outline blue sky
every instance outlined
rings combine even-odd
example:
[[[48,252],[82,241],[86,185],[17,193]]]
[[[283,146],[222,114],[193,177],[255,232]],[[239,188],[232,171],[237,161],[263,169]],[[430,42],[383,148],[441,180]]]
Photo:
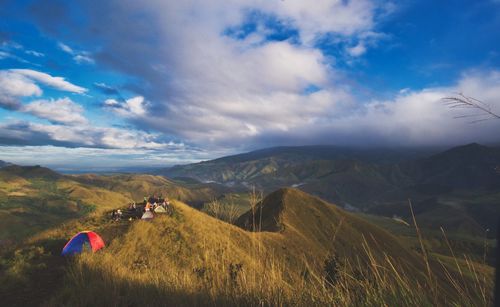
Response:
[[[160,166],[192,162],[259,148],[280,145],[332,144],[351,146],[400,146],[455,145],[472,142],[498,143],[499,121],[489,120],[471,126],[470,121],[453,118],[469,114],[472,110],[449,110],[440,99],[460,92],[481,100],[500,111],[500,1],[482,1],[316,1],[314,5],[300,0],[256,1],[99,1],[0,1],[0,159],[23,164],[41,164],[58,168],[90,168],[132,166]]]

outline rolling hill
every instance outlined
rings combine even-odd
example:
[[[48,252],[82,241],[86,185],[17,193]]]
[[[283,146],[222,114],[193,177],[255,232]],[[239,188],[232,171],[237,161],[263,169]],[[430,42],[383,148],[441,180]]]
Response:
[[[490,300],[492,269],[472,263],[476,271],[487,279],[475,283],[471,270],[462,262],[437,258],[431,255],[427,259],[420,254],[406,248],[397,238],[380,228],[333,205],[295,189],[281,189],[272,193],[238,220],[239,227],[217,220],[178,201],[174,201],[174,216],[158,216],[151,222],[96,223],[96,219],[75,221],[40,233],[30,239],[30,249],[37,248],[43,249],[29,259],[33,264],[14,275],[8,266],[2,285],[28,295],[3,298],[2,302],[76,306],[143,305],[199,306],[216,305],[327,305],[332,306],[385,304],[403,306],[447,304],[488,304]],[[77,230],[90,225],[103,236],[109,247],[95,254],[82,254],[69,261],[53,261],[60,249],[51,249],[56,241],[61,244]],[[50,274],[60,274],[49,279],[53,284],[41,286],[33,294],[34,285],[23,285],[21,281],[26,274]],[[28,251],[19,251],[16,255],[26,255]],[[50,264],[54,267],[44,268],[42,264]],[[23,267],[18,263],[7,263]]]
[[[14,245],[20,240],[40,231],[44,230],[72,219],[83,217],[93,213],[99,214],[124,205],[132,201],[142,201],[143,197],[156,193],[166,195],[172,198],[180,200],[195,206],[218,197],[226,190],[215,185],[197,184],[185,185],[173,182],[160,176],[142,175],[116,175],[108,176],[86,175],[62,175],[47,168],[36,166],[28,166],[8,165],[0,169],[0,247]]]

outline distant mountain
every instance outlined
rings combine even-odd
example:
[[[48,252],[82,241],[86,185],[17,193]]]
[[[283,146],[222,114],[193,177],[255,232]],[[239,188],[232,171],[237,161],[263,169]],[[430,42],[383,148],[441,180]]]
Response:
[[[500,165],[500,149],[496,148],[488,147],[474,143],[468,145],[456,147],[441,153],[422,159],[412,161],[402,165],[402,169],[416,182],[421,185],[432,185],[446,187],[453,189],[496,189],[500,188],[500,175],[498,168]]]
[[[327,146],[285,147],[273,148],[204,162],[165,169],[162,174],[172,177],[193,178],[200,181],[213,181],[232,186],[254,187],[266,193],[282,187],[294,187],[340,205],[351,210],[361,210],[389,216],[394,215],[408,217],[408,198],[421,205],[425,212],[421,213],[422,222],[431,227],[438,228],[447,219],[449,228],[466,233],[479,234],[487,228],[495,227],[495,222],[487,216],[500,214],[500,149],[476,144],[469,144],[433,154],[390,150],[358,150]],[[444,216],[447,212],[453,214],[453,218]],[[439,219],[431,217],[439,213]]]
[[[0,160],[0,168],[11,165],[11,163]]]
[[[328,200],[364,207],[383,199],[401,199],[418,194],[446,194],[455,189],[495,189],[500,187],[500,174],[495,168],[500,165],[500,149],[475,144],[471,144],[454,148],[437,154],[424,156],[422,151],[352,149],[330,146],[280,147],[261,150],[239,155],[226,157],[214,160],[164,169],[161,174],[174,178],[178,177],[191,178],[205,182],[217,182],[229,185],[255,186],[259,189],[266,191],[288,186],[298,187],[303,190],[314,194]]]
[[[176,166],[162,170],[160,173],[172,178],[180,177],[184,178],[189,177],[204,182],[217,182],[229,185],[255,186],[265,191],[269,191],[282,187],[290,186],[299,187],[331,201],[340,201],[342,197],[358,199],[364,201],[379,190],[391,189],[392,183],[383,176],[382,171],[394,164],[410,158],[423,156],[426,151],[386,149],[360,149],[331,146],[304,146],[302,147],[283,147],[271,148],[194,164]],[[365,193],[358,193],[360,189],[364,189]]]

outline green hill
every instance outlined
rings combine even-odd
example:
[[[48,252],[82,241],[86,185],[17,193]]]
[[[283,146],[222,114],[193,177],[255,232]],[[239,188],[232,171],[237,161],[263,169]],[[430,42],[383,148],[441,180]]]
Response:
[[[218,188],[212,185],[201,184],[185,186],[171,181],[159,176],[143,175],[125,175],[103,176],[91,175],[65,176],[43,167],[37,166],[26,166],[11,165],[0,168],[0,247],[15,245],[20,240],[40,231],[60,224],[66,221],[86,216],[91,213],[99,214],[124,205],[132,201],[142,201],[143,197],[154,193],[166,195],[193,205],[198,205],[218,197],[226,191],[222,188]]]
[[[133,200],[142,200],[144,196],[156,194],[161,195],[168,195],[169,198],[180,200],[194,206],[197,206],[207,201],[217,198],[231,190],[226,187],[214,184],[206,184],[193,182],[187,183],[175,181],[159,176],[135,174],[117,175],[102,175],[87,174],[83,175],[79,175],[69,176],[74,180],[80,183],[99,187],[125,195]]]

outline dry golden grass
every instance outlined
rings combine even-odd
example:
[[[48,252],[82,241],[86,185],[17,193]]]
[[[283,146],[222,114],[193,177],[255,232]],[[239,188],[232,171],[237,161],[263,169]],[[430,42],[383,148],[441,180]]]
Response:
[[[294,190],[284,190],[273,196],[283,204],[273,217],[280,226],[280,231],[261,231],[267,214],[266,208],[254,204],[253,214],[258,216],[254,231],[250,232],[211,217],[180,202],[174,202],[174,216],[159,216],[151,222],[138,221],[129,224],[118,233],[109,234],[113,239],[105,251],[94,254],[84,254],[74,258],[67,271],[65,287],[46,305],[98,306],[153,306],[157,305],[188,306],[222,305],[269,306],[299,305],[304,306],[380,306],[489,305],[491,298],[492,273],[470,261],[454,265],[448,261],[435,261],[431,255],[421,256],[405,249],[396,239],[381,229],[320,200]]]

